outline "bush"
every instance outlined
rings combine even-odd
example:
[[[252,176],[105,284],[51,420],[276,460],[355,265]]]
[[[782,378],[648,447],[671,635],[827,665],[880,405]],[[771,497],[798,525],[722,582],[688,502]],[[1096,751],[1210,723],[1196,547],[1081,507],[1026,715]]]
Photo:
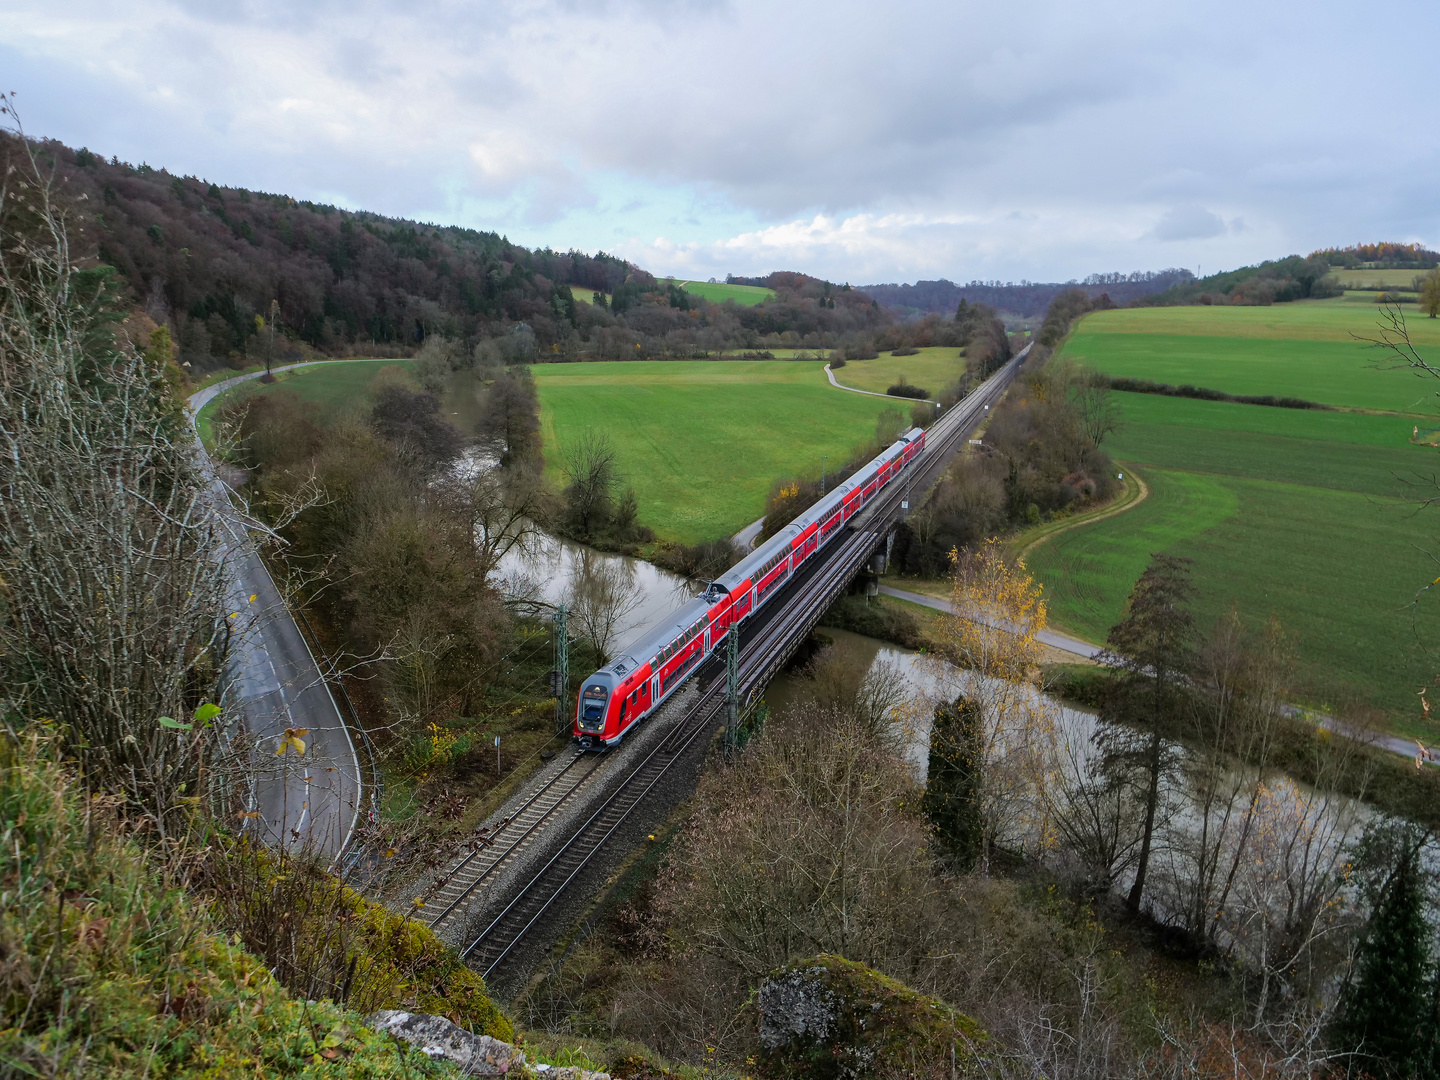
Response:
[[[890,385],[887,389],[887,395],[916,399],[928,399],[930,393],[925,389],[903,382]]]
[[[651,561],[663,568],[686,577],[714,580],[739,561],[740,552],[728,537],[692,545],[665,543],[653,554]]]
[[[891,642],[910,649],[920,649],[926,644],[919,622],[910,612],[879,599],[867,603],[864,597],[846,596],[838,599],[821,617],[821,625],[847,630],[872,638]]]
[[[299,997],[331,999],[368,1014],[380,1009],[403,1008],[442,1015],[474,1032],[514,1042],[513,1025],[488,997],[483,980],[425,925],[365,899],[327,871],[322,860],[301,854],[275,854],[244,839],[217,844],[204,865],[201,881],[219,921],[257,955],[284,986]]]
[[[909,346],[906,346],[894,349],[890,352],[893,357],[903,357],[907,356],[918,355],[919,349]]]
[[[847,362],[843,356],[841,356],[829,361],[829,367],[833,370],[837,370],[844,367]]]

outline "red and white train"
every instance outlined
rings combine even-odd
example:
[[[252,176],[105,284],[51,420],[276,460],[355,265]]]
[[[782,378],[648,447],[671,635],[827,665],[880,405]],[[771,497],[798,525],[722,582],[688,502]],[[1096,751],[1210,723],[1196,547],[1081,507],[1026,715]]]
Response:
[[[899,436],[895,443],[749,554],[705,592],[644,631],[622,651],[619,658],[585,680],[578,699],[573,735],[582,749],[598,749],[618,743],[636,723],[658,708],[724,640],[726,634],[756,613],[805,561],[827,544],[849,520],[923,451],[926,432],[914,427]]]

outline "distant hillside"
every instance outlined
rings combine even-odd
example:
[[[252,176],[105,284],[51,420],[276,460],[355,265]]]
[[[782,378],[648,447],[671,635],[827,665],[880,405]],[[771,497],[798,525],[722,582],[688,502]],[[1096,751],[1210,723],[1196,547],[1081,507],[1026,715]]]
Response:
[[[1194,278],[1189,270],[1174,268],[1156,272],[1092,274],[1082,282],[1057,283],[974,281],[962,286],[945,279],[907,284],[881,284],[861,286],[863,291],[883,305],[905,315],[934,313],[953,314],[962,299],[971,304],[983,303],[1003,313],[1028,318],[1043,316],[1056,295],[1068,288],[1081,288],[1094,299],[1106,292],[1116,304],[1128,304],[1139,298],[1162,292]]]
[[[259,323],[276,305],[288,355],[303,345],[325,353],[403,352],[435,334],[472,345],[497,336],[525,344],[519,353],[555,359],[700,357],[718,350],[790,344],[832,347],[894,318],[861,294],[791,274],[773,298],[750,306],[720,302],[657,280],[643,269],[610,254],[525,249],[497,233],[406,220],[233,187],[110,159],[52,141],[36,141],[43,166],[55,170],[58,197],[72,206],[77,254],[112,265],[131,294],[128,301],[170,328],[184,361],[195,371],[254,361]],[[0,134],[0,168],[20,149],[14,137]],[[601,295],[603,304],[576,303],[575,290]]]

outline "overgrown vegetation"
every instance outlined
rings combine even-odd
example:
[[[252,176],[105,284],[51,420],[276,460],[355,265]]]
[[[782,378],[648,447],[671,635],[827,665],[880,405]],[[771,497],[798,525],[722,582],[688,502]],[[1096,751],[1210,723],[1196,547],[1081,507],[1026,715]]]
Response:
[[[0,892],[0,1077],[155,1077],[196,1078],[235,1075],[280,1078],[344,1075],[380,1079],[450,1075],[446,1070],[367,1027],[361,1015],[328,1001],[307,1001],[304,993],[292,994],[192,896],[185,849],[143,847],[130,837],[140,823],[125,812],[123,798],[85,792],[45,739],[0,730],[0,839],[7,854]]]

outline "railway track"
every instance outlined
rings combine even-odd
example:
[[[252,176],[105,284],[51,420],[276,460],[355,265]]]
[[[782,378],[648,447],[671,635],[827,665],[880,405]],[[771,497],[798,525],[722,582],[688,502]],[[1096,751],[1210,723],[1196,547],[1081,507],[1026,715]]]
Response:
[[[426,908],[436,909],[429,916],[429,926],[438,932],[462,913],[478,892],[493,880],[497,872],[534,841],[547,820],[589,781],[604,759],[578,752],[559,771],[534,792],[509,816],[487,831],[478,833],[471,843],[471,849],[434,884],[425,898]]]
[[[1023,358],[1023,353],[931,429],[925,455],[915,463],[912,474],[865,510],[822,561],[806,569],[786,589],[791,594],[771,609],[774,615],[741,634],[740,694],[748,700],[769,681],[883,540],[897,512],[912,492],[928,489],[960,439],[967,437],[986,410],[1004,392]],[[619,783],[616,788],[462,951],[461,955],[488,980],[514,954],[516,949],[660,782],[714,726],[724,707],[725,680],[713,678],[686,715]],[[433,924],[452,917],[479,882],[458,893]],[[538,828],[543,816],[527,827],[527,837]],[[705,666],[694,678],[705,678]]]

